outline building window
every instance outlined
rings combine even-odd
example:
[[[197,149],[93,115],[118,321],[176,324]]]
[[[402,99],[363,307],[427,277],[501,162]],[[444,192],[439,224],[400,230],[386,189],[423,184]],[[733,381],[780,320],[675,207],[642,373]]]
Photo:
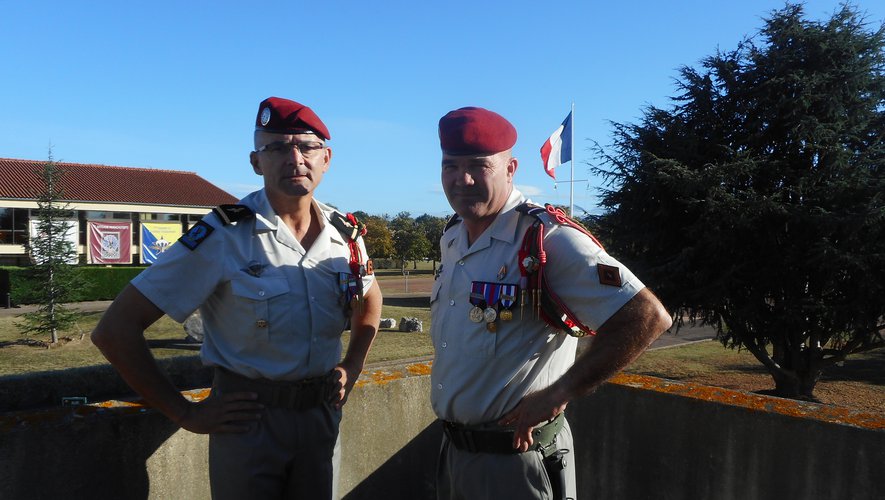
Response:
[[[28,242],[28,228],[29,210],[21,208],[0,208],[0,244],[17,244],[22,245]]]
[[[180,214],[171,214],[145,213],[140,213],[140,221],[158,222],[167,221],[180,221]]]

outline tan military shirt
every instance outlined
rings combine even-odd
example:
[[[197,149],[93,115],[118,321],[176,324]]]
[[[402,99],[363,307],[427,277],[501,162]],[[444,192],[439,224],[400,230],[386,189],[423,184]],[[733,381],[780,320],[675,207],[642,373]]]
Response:
[[[470,297],[473,281],[519,284],[518,252],[526,230],[535,218],[515,212],[514,207],[528,200],[515,188],[502,211],[490,227],[469,247],[466,229],[463,224],[457,224],[445,232],[440,241],[442,253],[441,269],[433,287],[431,299],[432,326],[431,333],[436,354],[432,370],[432,407],[440,418],[465,424],[476,424],[495,421],[517,405],[524,395],[550,386],[574,363],[577,339],[550,327],[540,319],[533,319],[530,306],[512,308],[513,319],[509,321],[498,319],[496,332],[489,332],[484,321],[474,322],[469,319]],[[606,253],[588,237],[576,230],[546,222],[544,243],[548,261],[545,271],[552,288],[585,325],[595,330],[645,286],[627,268]],[[622,286],[602,285],[596,266],[600,263],[618,267]]]
[[[202,219],[215,229],[192,251],[178,241],[157,262],[134,279],[132,284],[170,317],[181,322],[199,307],[204,324],[204,339],[200,354],[205,365],[222,367],[251,378],[263,377],[276,380],[294,380],[321,375],[332,369],[339,361],[342,347],[340,337],[348,318],[339,283],[339,273],[349,273],[350,251],[346,240],[330,221],[332,209],[318,202],[312,207],[321,215],[322,231],[307,252],[271,207],[263,189],[249,195],[240,202],[253,210],[255,215],[225,227],[213,212]],[[365,276],[363,285],[366,292],[374,281],[374,276]],[[366,251],[361,237],[359,241],[363,265],[366,260]]]

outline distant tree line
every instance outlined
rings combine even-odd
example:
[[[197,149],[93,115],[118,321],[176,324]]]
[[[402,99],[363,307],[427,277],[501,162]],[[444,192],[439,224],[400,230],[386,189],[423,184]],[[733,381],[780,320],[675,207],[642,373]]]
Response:
[[[353,214],[366,225],[367,231],[365,242],[368,254],[374,259],[390,259],[398,261],[401,268],[405,269],[408,262],[415,263],[420,260],[429,260],[436,264],[440,259],[440,250],[438,244],[449,217],[438,217],[426,214],[413,218],[409,212],[401,212],[392,217],[386,214],[380,215],[372,215],[358,211]]]

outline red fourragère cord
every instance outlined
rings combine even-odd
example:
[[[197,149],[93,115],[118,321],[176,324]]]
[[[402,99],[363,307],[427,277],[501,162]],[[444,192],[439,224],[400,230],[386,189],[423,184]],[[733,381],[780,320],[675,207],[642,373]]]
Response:
[[[556,304],[565,316],[561,321],[570,329],[570,334],[574,334],[575,327],[585,334],[595,335],[595,331],[584,325],[559,297],[551,290],[546,281],[543,270],[547,262],[546,252],[543,247],[544,233],[544,223],[538,218],[526,232],[518,254],[519,261],[521,296],[520,310],[523,311],[527,291],[531,292],[533,307],[539,317],[552,326],[559,326],[541,307],[543,289],[547,288],[547,298]],[[584,228],[567,217],[562,210],[548,204],[545,211],[560,224],[576,229],[591,238],[594,243],[604,250],[600,242]],[[536,257],[531,253],[535,250]]]

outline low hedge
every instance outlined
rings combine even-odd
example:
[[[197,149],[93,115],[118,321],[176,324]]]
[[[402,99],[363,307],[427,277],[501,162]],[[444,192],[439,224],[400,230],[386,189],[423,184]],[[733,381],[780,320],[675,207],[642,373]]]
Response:
[[[78,266],[79,271],[88,285],[83,289],[77,292],[71,301],[89,301],[114,299],[127,283],[144,269],[144,266],[118,267]],[[26,268],[9,266],[0,268],[0,298],[5,306],[7,292],[13,305],[32,303],[35,292],[43,283],[35,283],[27,277]]]

